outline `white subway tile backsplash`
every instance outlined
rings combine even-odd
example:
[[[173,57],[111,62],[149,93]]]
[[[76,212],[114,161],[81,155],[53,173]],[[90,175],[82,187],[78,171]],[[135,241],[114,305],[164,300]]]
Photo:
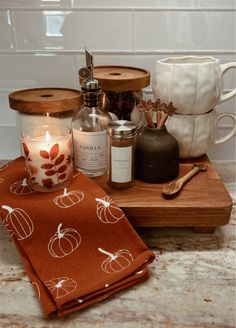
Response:
[[[226,129],[225,136],[230,130],[231,132],[236,123],[235,118],[236,120],[236,117],[233,118],[232,115],[235,115],[235,101],[234,103],[234,107],[232,107],[231,108],[230,103],[233,103],[234,100],[230,100],[222,104],[216,106],[216,111],[218,115],[218,120],[216,124],[217,128],[217,133],[218,137],[222,134],[221,131]],[[236,132],[236,127],[235,130]]]
[[[11,34],[9,16],[9,12],[5,10],[6,11],[0,11],[0,51],[12,50],[12,45]]]
[[[236,9],[236,5],[235,0],[196,0],[195,3],[196,7],[199,8],[210,8],[215,9],[213,8],[230,9]],[[188,0],[186,1],[189,2]],[[178,3],[178,0],[177,1]]]
[[[228,160],[235,161],[236,157],[236,140],[235,136],[232,138],[224,143],[216,145],[208,149],[207,154],[211,160]],[[225,136],[230,131],[227,129],[220,129],[217,134],[217,138]]]
[[[217,105],[216,107],[217,113],[224,113],[228,112],[235,113],[236,115],[236,98],[234,97],[232,97],[232,98],[222,103]],[[222,124],[231,125],[232,123],[232,122],[229,118],[229,120],[221,122],[221,126]]]
[[[154,50],[174,50],[178,51],[184,49],[190,51],[203,50],[216,51],[222,49],[230,51],[235,49],[235,26],[236,28],[235,12],[194,12],[180,11],[176,12],[170,11],[165,11],[161,12],[155,11],[135,11],[134,30],[134,49],[147,51]]]
[[[94,54],[94,65],[116,65],[133,66],[148,69],[151,74],[151,83],[145,90],[145,97],[152,99],[152,86],[153,74],[156,60],[178,55],[211,55],[220,59],[220,63],[235,62],[236,46],[236,0],[228,0],[114,0],[0,0],[0,159],[14,158],[20,154],[20,148],[15,113],[8,105],[8,95],[12,90],[49,86],[60,87],[79,88],[78,69],[85,65],[84,46],[88,47]],[[226,143],[211,148],[208,153],[211,159],[220,159],[235,160],[235,137]],[[231,90],[236,86],[236,78],[235,69],[226,72],[223,81],[224,91]],[[236,97],[216,106],[217,113],[236,112]],[[233,121],[228,118],[220,121],[218,134],[222,136],[228,133]]]
[[[18,129],[14,126],[10,127],[10,126],[3,127],[5,126],[1,126],[0,131],[0,160],[3,159],[13,159],[21,155],[21,150],[19,140]]]
[[[16,118],[15,111],[9,108],[9,104],[8,97],[9,92],[1,92],[0,90],[0,129],[2,125],[16,125]]]
[[[48,55],[44,54],[32,55],[27,55],[14,54],[10,55],[0,55],[0,88],[9,90],[31,88],[35,87],[52,86],[74,88],[76,87],[77,73],[74,56],[70,55]]]
[[[104,12],[86,11],[77,12],[67,11],[15,11],[14,14],[16,45],[16,50],[55,50],[53,51],[69,50],[76,51],[83,50],[86,45],[93,50],[131,50],[131,46],[132,42],[131,38],[132,26],[132,12],[115,11],[117,12],[108,11]]]
[[[70,0],[1,0],[0,3],[0,8],[43,8],[47,7],[52,8],[60,8],[69,7],[70,5]]]
[[[173,9],[173,8],[177,9],[184,8],[192,9],[207,8],[215,8],[230,9],[235,8],[235,0],[175,0],[132,0],[76,0],[72,0],[72,6],[75,8],[153,8],[158,9],[169,8]]]
[[[235,0],[190,0],[192,1],[186,0],[135,0],[83,0],[0,0],[0,8],[69,8],[70,6],[74,8],[106,8],[113,9],[120,8],[118,9],[137,8],[170,9],[186,9],[197,10],[202,8],[205,9],[232,9],[236,7]]]

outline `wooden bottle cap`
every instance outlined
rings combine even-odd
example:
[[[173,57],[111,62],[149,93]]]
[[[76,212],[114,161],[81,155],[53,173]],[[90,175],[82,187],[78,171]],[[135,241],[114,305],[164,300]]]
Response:
[[[12,109],[22,112],[32,114],[40,114],[49,113],[64,112],[73,110],[77,109],[81,106],[83,101],[82,94],[79,90],[62,88],[36,88],[34,89],[27,89],[16,91],[10,94],[9,95],[9,104]]]
[[[145,87],[149,85],[150,81],[150,74],[147,70],[139,68],[134,67],[118,66],[95,66],[94,69],[94,78],[99,81],[100,86],[103,91],[135,91],[140,90]]]

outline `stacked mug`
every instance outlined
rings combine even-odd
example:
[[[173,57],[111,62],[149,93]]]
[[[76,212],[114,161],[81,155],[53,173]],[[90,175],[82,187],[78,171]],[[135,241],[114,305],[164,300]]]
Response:
[[[176,138],[179,144],[179,152],[180,158],[193,158],[203,155],[207,150],[211,146],[225,142],[234,136],[236,132],[236,115],[228,113],[217,114],[215,106],[235,96],[236,94],[236,88],[223,95],[223,75],[228,69],[236,67],[236,62],[221,64],[218,59],[208,56],[185,56],[183,57],[170,57],[156,62],[153,84],[153,91],[155,100],[160,99],[161,102],[168,103],[172,101],[174,105],[177,109],[175,114],[169,117],[166,123],[167,130]],[[227,116],[233,120],[233,127],[229,133],[223,137],[217,139],[216,134],[219,121]]]

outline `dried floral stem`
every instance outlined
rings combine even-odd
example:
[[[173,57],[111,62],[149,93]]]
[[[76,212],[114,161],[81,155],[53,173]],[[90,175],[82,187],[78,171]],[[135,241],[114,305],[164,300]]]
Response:
[[[156,112],[156,120],[157,126],[158,124],[161,119],[162,115],[160,110],[159,110],[157,111]]]
[[[173,104],[173,102],[168,103],[170,104],[162,103],[161,103],[160,99],[157,99],[157,101],[153,102],[150,100],[144,101],[146,100],[140,100],[140,101],[137,107],[140,112],[144,112],[148,125],[151,128],[155,128],[155,126],[150,114],[150,110],[156,112],[156,121],[157,129],[158,129],[162,128],[166,121],[168,117],[169,116],[173,115],[176,110],[176,109]]]
[[[168,117],[168,114],[163,112],[161,114],[161,118],[158,123],[157,128],[158,129],[162,128],[166,121]]]
[[[137,106],[137,107],[140,112],[144,112],[148,125],[151,128],[155,128],[154,122],[153,121],[150,115],[150,112],[149,112],[152,108],[153,104],[151,100],[147,100],[147,101],[141,99],[138,105]]]
[[[151,128],[155,128],[154,122],[153,121],[151,117],[149,112],[147,111],[144,112],[149,128],[150,127]]]

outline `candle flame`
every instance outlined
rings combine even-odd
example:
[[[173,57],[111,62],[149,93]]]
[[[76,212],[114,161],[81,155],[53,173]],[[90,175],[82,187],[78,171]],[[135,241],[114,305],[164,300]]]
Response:
[[[48,143],[50,141],[51,137],[49,132],[47,131],[46,131],[45,135],[45,139]]]

